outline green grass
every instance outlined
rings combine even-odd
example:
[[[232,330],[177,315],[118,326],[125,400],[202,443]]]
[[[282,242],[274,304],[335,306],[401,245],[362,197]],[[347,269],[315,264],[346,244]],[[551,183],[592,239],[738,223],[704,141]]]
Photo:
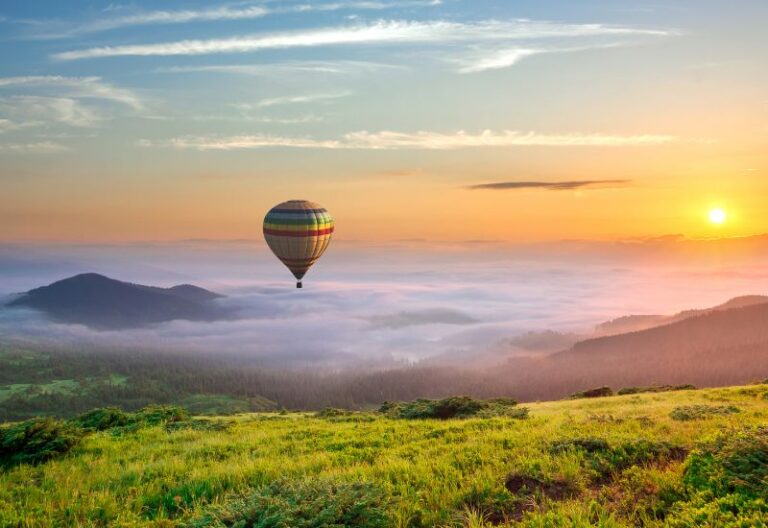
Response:
[[[228,414],[243,413],[251,410],[250,402],[244,398],[237,398],[228,395],[206,394],[199,394],[182,399],[179,404],[188,409],[191,413],[205,415]]]
[[[72,379],[58,379],[41,383],[18,383],[6,385],[0,385],[0,402],[16,395],[20,396],[31,397],[42,395],[77,395],[89,390],[90,386],[103,381],[116,386],[123,386],[127,385],[128,377],[117,374],[112,374],[102,379],[90,377],[80,381]]]
[[[25,383],[0,386],[0,402],[14,395],[26,395],[59,394],[70,395],[78,393],[83,389],[78,381],[70,379],[64,379],[62,380],[55,380],[45,383],[35,384]]]
[[[765,526],[768,455],[765,439],[750,432],[749,427],[768,424],[768,403],[765,385],[689,391],[664,392],[527,404],[529,418],[496,417],[437,420],[402,420],[371,412],[318,417],[314,413],[244,414],[220,419],[223,428],[153,426],[130,430],[89,433],[70,453],[37,465],[22,464],[0,472],[0,527],[119,526],[255,526],[272,527],[345,525],[409,527],[450,526],[603,527],[658,526]],[[674,420],[670,415],[676,408],[738,406],[739,413],[714,413],[701,420]],[[746,472],[750,477],[746,485],[734,476]]]

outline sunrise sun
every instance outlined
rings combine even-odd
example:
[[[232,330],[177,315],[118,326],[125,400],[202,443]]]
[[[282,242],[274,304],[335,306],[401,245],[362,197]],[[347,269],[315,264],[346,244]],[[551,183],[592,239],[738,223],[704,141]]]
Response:
[[[709,211],[708,217],[710,222],[714,224],[719,225],[723,224],[727,219],[727,214],[724,210],[719,208],[716,208]]]

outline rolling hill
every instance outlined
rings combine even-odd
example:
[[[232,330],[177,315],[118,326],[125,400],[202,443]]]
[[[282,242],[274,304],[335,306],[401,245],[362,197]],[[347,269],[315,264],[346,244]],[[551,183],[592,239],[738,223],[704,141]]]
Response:
[[[630,315],[617,318],[598,325],[595,329],[595,337],[612,335],[633,332],[684,320],[688,318],[709,313],[716,311],[742,307],[758,304],[768,303],[768,297],[760,295],[747,295],[736,297],[724,303],[711,308],[685,310],[673,315]]]
[[[118,329],[138,327],[173,320],[207,321],[227,318],[232,315],[214,302],[223,296],[195,286],[186,284],[167,288],[152,287],[119,281],[94,273],[85,273],[55,282],[47,286],[39,287],[22,294],[7,304],[8,308],[25,307],[40,311],[57,322],[81,324],[100,329]]]
[[[701,386],[714,386],[741,383],[768,377],[768,303],[751,304],[732,300],[717,309],[703,310],[680,320],[640,331],[583,340],[566,350],[546,357],[511,359],[504,368],[507,382],[516,386],[515,396],[525,399],[560,397],[576,391],[603,385],[618,387],[654,384],[693,384]]]

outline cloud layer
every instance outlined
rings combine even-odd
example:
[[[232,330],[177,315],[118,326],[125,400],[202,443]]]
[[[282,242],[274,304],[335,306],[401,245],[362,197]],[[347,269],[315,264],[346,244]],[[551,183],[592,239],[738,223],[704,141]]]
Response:
[[[446,247],[366,246],[364,251],[336,245],[310,273],[302,290],[295,290],[290,274],[263,247],[250,243],[216,243],[194,242],[145,246],[21,248],[0,247],[0,295],[26,290],[82,271],[96,271],[122,280],[164,286],[190,282],[228,295],[222,302],[240,311],[241,320],[204,323],[178,321],[148,328],[122,331],[98,331],[76,325],[52,324],[29,312],[0,309],[0,338],[47,339],[56,344],[86,343],[102,347],[147,347],[224,353],[279,363],[332,365],[347,364],[354,359],[379,360],[388,358],[413,359],[449,354],[471,364],[475,356],[495,349],[499,354],[516,352],[512,347],[498,348],[507,338],[533,330],[586,331],[594,324],[627,314],[674,313],[687,308],[714,306],[738,294],[765,293],[765,252],[753,252],[748,259],[708,265],[712,248],[701,248],[701,259],[693,258],[689,241],[669,240],[621,244],[589,243],[528,247],[487,247],[478,252],[473,245]],[[685,259],[659,261],[681,245]]]
[[[422,21],[384,20],[369,24],[342,26],[257,35],[240,36],[222,39],[184,40],[163,43],[97,47],[56,53],[52,57],[59,60],[75,60],[125,56],[170,56],[252,52],[262,50],[347,45],[376,44],[393,44],[483,42],[559,38],[632,35],[661,36],[671,34],[666,30],[644,29],[598,24],[568,24],[525,20],[464,23],[441,21]]]
[[[135,26],[139,26],[204,22],[250,20],[264,17],[270,15],[323,12],[346,10],[381,10],[408,7],[423,7],[441,5],[441,0],[424,1],[414,0],[410,1],[379,2],[375,1],[355,1],[309,4],[305,3],[275,7],[267,7],[268,2],[246,2],[203,9],[165,10],[152,11],[140,10],[127,14],[101,18],[58,31],[54,30],[45,31],[46,24],[37,24],[43,26],[43,31],[35,33],[33,38],[50,39],[73,37],[84,34],[101,32]],[[123,7],[109,10],[118,12],[127,10]]]
[[[56,89],[58,94],[67,94],[72,97],[81,98],[101,99],[126,105],[137,110],[143,107],[142,101],[133,91],[117,87],[95,76],[87,77],[71,77],[47,75],[48,76],[24,76],[0,78],[0,88],[7,87],[39,87]]]
[[[530,132],[485,130],[477,134],[472,134],[462,131],[451,133],[420,131],[415,133],[384,131],[373,133],[366,131],[348,133],[340,139],[320,139],[263,135],[249,135],[222,137],[208,136],[187,136],[175,138],[165,142],[141,141],[140,146],[164,146],[184,150],[214,151],[218,150],[225,151],[274,147],[328,149],[394,150],[403,149],[449,150],[466,148],[530,146],[613,147],[648,146],[674,142],[677,138],[666,135],[545,134]]]

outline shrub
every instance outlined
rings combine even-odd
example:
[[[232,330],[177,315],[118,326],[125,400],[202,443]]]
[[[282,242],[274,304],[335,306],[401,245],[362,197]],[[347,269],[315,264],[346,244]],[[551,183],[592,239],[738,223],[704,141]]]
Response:
[[[685,448],[662,441],[651,441],[642,439],[640,440],[621,443],[604,452],[597,452],[593,459],[593,468],[600,474],[605,476],[613,472],[623,470],[632,466],[663,461],[682,460],[688,452]]]
[[[586,437],[552,442],[549,447],[550,454],[558,454],[569,451],[579,451],[584,453],[584,460],[598,478],[603,479],[608,477],[617,472],[622,471],[632,466],[667,460],[681,460],[687,452],[684,448],[665,442],[656,442],[642,439],[623,443],[612,446],[604,439],[595,437]]]
[[[724,432],[711,442],[700,447],[688,457],[682,481],[687,488],[688,500],[677,502],[667,523],[670,527],[679,528],[691,526],[709,526],[728,527],[765,526],[765,520],[768,516],[768,503],[765,499],[768,495],[768,426]]]
[[[572,399],[591,398],[613,396],[613,391],[609,386],[604,386],[579,392],[573,394],[568,398]]]
[[[71,424],[86,431],[100,431],[111,430],[113,434],[119,434],[136,430],[143,427],[165,424],[170,430],[172,425],[189,421],[190,417],[188,412],[182,407],[167,405],[150,405],[133,413],[125,412],[118,408],[110,407],[94,409],[78,416],[70,421]],[[211,426],[207,423],[193,424],[189,428],[216,429],[215,425]]]
[[[36,418],[0,429],[0,465],[7,466],[12,466],[23,463],[36,464],[67,453],[79,443],[83,435],[83,431],[73,425],[49,418]]]
[[[325,479],[314,479],[297,481],[281,480],[263,488],[249,497],[234,500],[221,507],[211,509],[209,513],[192,522],[191,526],[199,528],[206,527],[310,528],[319,528],[351,526],[362,528],[384,528],[392,525],[388,510],[389,500],[380,489],[366,483],[348,483]]]
[[[587,437],[583,438],[579,438],[552,442],[549,449],[551,453],[556,454],[569,450],[581,450],[588,453],[594,453],[604,451],[608,451],[610,448],[607,440],[601,438],[591,437]]]
[[[175,432],[187,430],[204,431],[225,431],[236,423],[232,421],[196,419],[172,422],[167,423],[165,427],[167,432]]]
[[[452,397],[439,400],[418,399],[411,402],[397,403],[385,402],[378,411],[391,417],[405,419],[427,419],[431,418],[438,419],[463,418],[475,416],[482,417],[503,416],[515,418],[525,418],[529,411],[524,408],[516,408],[517,403],[510,399],[477,400],[464,396]]]
[[[682,406],[676,407],[670,412],[670,416],[673,420],[686,421],[710,418],[714,416],[735,414],[741,412],[740,408],[732,406],[690,405],[692,406]]]
[[[134,419],[132,415],[114,407],[94,409],[78,416],[70,421],[75,425],[87,431],[101,431],[115,427],[122,426],[132,423]]]
[[[685,390],[696,390],[696,386],[689,384],[682,385],[658,385],[644,386],[628,387],[620,389],[617,393],[619,395],[625,395],[643,393],[654,393]]]
[[[353,414],[352,412],[347,410],[328,407],[315,413],[315,417],[322,418],[331,418],[336,417],[347,416]]]
[[[148,426],[157,425],[163,423],[172,423],[187,420],[190,418],[188,411],[182,407],[170,405],[150,405],[142,409],[135,413],[135,421]]]
[[[692,453],[687,462],[684,479],[685,483],[698,490],[710,490],[716,497],[734,493],[751,498],[768,496],[768,427],[759,427],[720,435],[715,441]]]

